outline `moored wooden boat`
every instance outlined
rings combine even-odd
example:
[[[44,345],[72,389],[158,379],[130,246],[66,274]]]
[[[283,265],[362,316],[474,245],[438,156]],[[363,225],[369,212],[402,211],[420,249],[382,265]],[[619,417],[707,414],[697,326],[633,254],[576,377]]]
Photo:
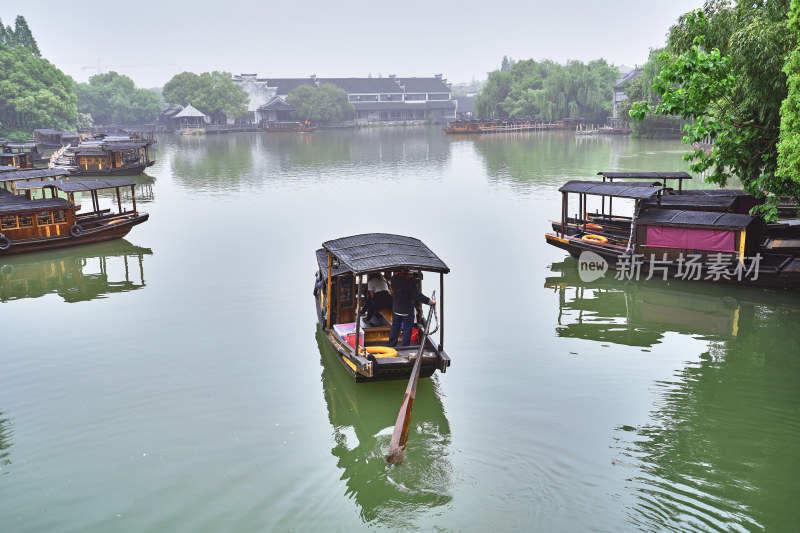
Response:
[[[125,236],[134,226],[146,221],[149,215],[136,209],[135,182],[126,178],[110,180],[72,180],[64,179],[68,174],[62,169],[11,170],[0,174],[0,256],[61,248],[81,244],[104,241]],[[111,208],[102,208],[98,191],[110,189],[116,191],[115,200],[110,202],[116,211]],[[74,195],[89,192],[92,202],[92,210],[78,212],[81,206]],[[132,208],[123,207],[121,189],[129,189]]]
[[[318,321],[327,341],[334,349],[342,365],[357,382],[408,379],[411,374],[417,354],[420,350],[419,338],[425,338],[422,354],[420,377],[430,377],[437,369],[444,374],[451,361],[443,349],[444,310],[443,287],[444,274],[450,269],[418,239],[390,234],[372,233],[342,238],[325,242],[316,254],[318,264],[317,279],[314,291]],[[379,272],[389,279],[392,273],[404,268],[411,269],[415,274],[416,283],[421,286],[423,272],[439,273],[438,321],[438,343],[435,339],[436,328],[425,322],[418,307],[409,347],[386,348],[392,319],[391,309],[381,310],[376,322],[368,323],[357,313],[365,299],[366,275]],[[428,328],[429,336],[422,335],[423,328]]]
[[[306,123],[285,121],[271,121],[266,123],[264,130],[270,132],[311,132],[317,129],[316,128]]]
[[[150,159],[150,142],[137,142],[130,139],[108,139],[110,140],[88,141],[70,150],[65,154],[69,159],[68,168],[71,174],[87,176],[132,175],[141,173],[149,166],[153,165],[155,161]]]
[[[30,168],[36,165],[44,165],[49,159],[41,154],[36,143],[28,142],[24,143],[4,142],[0,144],[2,148],[2,152],[6,154],[26,154],[25,160],[27,161],[28,165],[27,167],[23,167],[22,165],[17,163],[11,164],[8,166],[16,166],[20,168]]]
[[[662,278],[720,282],[769,287],[800,288],[800,258],[794,253],[800,234],[800,225],[766,225],[762,218],[748,214],[758,200],[737,190],[685,191],[667,186],[667,181],[689,179],[686,173],[641,173],[621,175],[602,173],[603,182],[572,180],[559,189],[562,194],[562,220],[552,222],[553,231],[545,235],[546,241],[579,259],[579,268],[600,272],[607,268],[616,269],[617,279]],[[614,199],[634,203],[632,216],[621,217],[612,213]],[[568,217],[570,193],[578,196],[577,216]],[[587,205],[590,198],[599,199],[599,208],[592,215]],[[620,182],[613,179],[636,179],[644,181]]]

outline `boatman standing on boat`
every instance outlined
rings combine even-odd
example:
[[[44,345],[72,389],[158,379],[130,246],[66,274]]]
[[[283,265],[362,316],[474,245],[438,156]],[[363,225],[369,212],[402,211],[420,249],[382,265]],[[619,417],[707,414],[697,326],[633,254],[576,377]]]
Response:
[[[389,334],[388,347],[396,347],[402,323],[403,337],[402,346],[410,346],[415,314],[414,307],[414,301],[436,306],[436,300],[429,298],[420,292],[416,279],[412,276],[407,268],[401,268],[399,272],[395,273],[391,279],[393,303],[393,318]]]

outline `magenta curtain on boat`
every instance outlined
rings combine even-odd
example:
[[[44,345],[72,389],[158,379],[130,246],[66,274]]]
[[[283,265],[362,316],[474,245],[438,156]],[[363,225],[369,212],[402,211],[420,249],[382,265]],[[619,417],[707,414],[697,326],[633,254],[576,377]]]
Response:
[[[733,230],[722,230],[651,226],[647,226],[646,246],[728,252],[735,252],[735,236]]]

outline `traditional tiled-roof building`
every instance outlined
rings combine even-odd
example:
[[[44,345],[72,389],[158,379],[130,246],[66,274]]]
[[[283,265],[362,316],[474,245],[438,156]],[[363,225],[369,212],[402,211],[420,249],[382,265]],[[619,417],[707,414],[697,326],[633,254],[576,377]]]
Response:
[[[642,71],[637,65],[635,68],[623,74],[619,80],[613,85],[613,114],[611,118],[614,119],[619,118],[618,113],[619,103],[627,99],[625,92],[625,88],[626,84],[641,75]]]
[[[395,121],[419,121],[431,119],[436,122],[445,122],[456,118],[457,103],[451,96],[450,85],[439,74],[430,78],[399,78],[393,75],[386,78],[318,78],[314,76],[307,78],[257,78],[255,74],[242,74],[233,78],[250,96],[249,112],[251,121],[256,123],[272,120],[287,120],[291,108],[284,99],[292,89],[304,85],[332,84],[348,93],[348,99],[355,109],[353,119],[358,122]]]

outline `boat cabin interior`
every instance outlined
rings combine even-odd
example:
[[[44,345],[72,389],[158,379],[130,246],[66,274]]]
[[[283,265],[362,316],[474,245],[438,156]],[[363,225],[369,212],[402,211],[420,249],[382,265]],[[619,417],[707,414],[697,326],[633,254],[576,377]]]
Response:
[[[443,277],[450,269],[421,242],[413,238],[387,234],[365,234],[326,242],[316,253],[318,268],[315,289],[318,316],[320,324],[334,347],[342,355],[346,355],[353,373],[361,372],[370,377],[374,375],[372,363],[386,369],[391,364],[388,358],[375,362],[372,352],[391,352],[390,360],[404,369],[396,371],[409,375],[411,356],[420,350],[420,341],[425,338],[423,365],[428,357],[427,371],[423,367],[423,374],[429,376],[437,367],[443,372],[450,362],[443,350],[443,326],[444,320]],[[393,315],[391,297],[379,302],[376,314],[369,320],[362,314],[368,294],[368,277],[380,274],[387,281],[402,268],[410,271],[420,290],[424,274],[439,274],[439,288],[436,307],[438,315],[432,314],[431,334],[438,328],[438,340],[431,336],[425,337],[426,321],[421,304],[415,302],[416,318],[408,346],[403,346],[402,332],[397,346],[391,349],[387,348]]]

